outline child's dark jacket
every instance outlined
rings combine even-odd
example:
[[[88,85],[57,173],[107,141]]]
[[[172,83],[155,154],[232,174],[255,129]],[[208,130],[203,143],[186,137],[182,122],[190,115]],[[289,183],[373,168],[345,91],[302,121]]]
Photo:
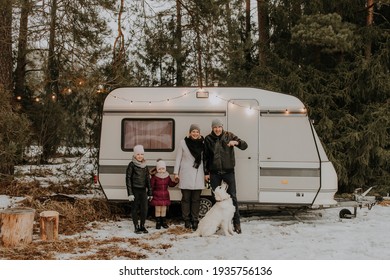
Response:
[[[148,196],[152,196],[150,181],[150,177],[148,167],[146,167],[142,168],[137,166],[132,162],[130,162],[127,168],[126,173],[126,183],[128,195],[133,195],[132,187],[133,188],[145,188],[145,192],[146,191]]]

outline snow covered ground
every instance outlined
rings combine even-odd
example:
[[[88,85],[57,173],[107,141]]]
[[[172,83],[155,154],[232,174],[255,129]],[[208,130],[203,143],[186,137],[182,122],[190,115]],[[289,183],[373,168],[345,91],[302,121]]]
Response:
[[[181,232],[183,228],[182,224],[172,224],[169,230],[155,230],[153,220],[146,221],[149,234],[138,235],[133,232],[132,220],[123,218],[119,221],[97,222],[89,230],[73,236],[63,236],[59,238],[75,238],[87,240],[109,240],[115,238],[135,238],[158,249],[138,251],[151,260],[305,260],[390,260],[390,240],[388,236],[390,229],[390,207],[379,205],[375,205],[370,211],[367,207],[358,210],[356,218],[348,219],[339,219],[338,214],[341,208],[336,208],[317,210],[300,214],[297,219],[291,216],[254,216],[242,217],[242,234],[228,237],[219,232],[213,237],[189,237]],[[0,195],[0,209],[7,208],[18,201],[18,199]],[[75,259],[75,255],[59,254],[56,259]],[[166,244],[160,248],[156,244]]]
[[[359,210],[356,218],[350,219],[339,219],[338,214],[340,208],[328,209],[301,215],[301,222],[289,216],[277,217],[247,217],[242,219],[242,234],[228,237],[218,232],[217,237],[189,237],[170,233],[166,230],[155,230],[153,221],[148,221],[149,234],[143,235],[134,234],[132,222],[128,220],[104,223],[98,223],[93,230],[81,234],[80,238],[109,239],[116,237],[134,237],[152,245],[157,243],[172,245],[167,249],[149,251],[145,250],[143,253],[148,255],[148,259],[155,260],[303,260],[390,260],[390,240],[388,234],[390,230],[390,207],[381,206],[377,205],[370,210],[366,208]],[[182,225],[173,225],[171,229],[178,227],[182,228]]]
[[[95,223],[91,229],[74,236],[60,237],[61,240],[74,239],[95,242],[103,241],[124,240],[117,245],[131,251],[132,244],[137,244],[137,253],[147,256],[145,260],[134,261],[120,256],[113,257],[111,261],[65,261],[78,258],[76,253],[62,253],[56,255],[59,262],[49,262],[50,269],[45,261],[10,261],[0,261],[0,269],[7,275],[13,276],[20,265],[23,264],[24,270],[17,273],[27,276],[42,271],[48,272],[40,279],[49,279],[50,272],[57,273],[60,268],[62,277],[85,277],[97,279],[123,279],[123,269],[131,269],[148,268],[181,269],[194,269],[201,268],[204,274],[195,276],[199,279],[226,278],[226,269],[245,267],[264,267],[272,269],[273,275],[257,276],[272,279],[285,279],[289,277],[303,279],[311,279],[321,270],[322,280],[328,277],[362,279],[386,275],[390,257],[390,250],[388,233],[390,232],[390,207],[377,205],[370,210],[366,208],[358,209],[358,217],[350,219],[339,219],[338,214],[340,208],[320,210],[300,215],[299,220],[286,216],[251,216],[242,218],[243,234],[226,237],[219,233],[212,237],[190,237],[186,234],[175,234],[183,229],[181,224],[172,224],[168,230],[155,230],[153,220],[148,220],[149,234],[137,235],[133,232],[132,222],[127,219]],[[180,275],[176,277],[165,275],[161,276],[142,274],[142,279],[189,279]],[[10,201],[4,196],[0,196],[0,208],[9,205]],[[251,277],[255,275],[246,275],[245,279]]]

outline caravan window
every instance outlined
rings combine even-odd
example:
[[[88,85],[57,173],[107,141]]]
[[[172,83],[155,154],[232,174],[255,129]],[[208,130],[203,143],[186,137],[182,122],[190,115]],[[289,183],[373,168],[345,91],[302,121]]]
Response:
[[[127,151],[132,151],[133,147],[139,144],[143,145],[145,150],[152,151],[174,151],[174,119],[123,119],[122,124],[122,150]]]
[[[260,121],[260,157],[261,161],[296,162],[318,162],[318,154],[313,133],[308,118],[301,116],[288,116],[263,116]]]

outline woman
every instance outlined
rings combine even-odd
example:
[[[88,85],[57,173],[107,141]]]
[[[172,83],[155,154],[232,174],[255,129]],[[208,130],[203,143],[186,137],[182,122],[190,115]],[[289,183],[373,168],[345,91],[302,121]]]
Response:
[[[198,124],[191,124],[189,131],[189,135],[182,140],[181,140],[176,159],[174,170],[175,179],[180,179],[179,188],[181,189],[182,197],[181,201],[182,213],[186,228],[191,228],[196,231],[199,221],[200,198],[202,190],[205,188],[204,179],[203,158],[204,138],[200,134],[200,129]]]

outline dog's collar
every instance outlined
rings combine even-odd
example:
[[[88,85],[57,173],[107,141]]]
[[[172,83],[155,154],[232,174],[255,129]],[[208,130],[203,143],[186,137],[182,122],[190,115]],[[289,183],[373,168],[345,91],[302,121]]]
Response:
[[[216,202],[220,202],[230,199],[232,197],[227,197],[229,198],[226,198],[222,200],[216,200]]]

